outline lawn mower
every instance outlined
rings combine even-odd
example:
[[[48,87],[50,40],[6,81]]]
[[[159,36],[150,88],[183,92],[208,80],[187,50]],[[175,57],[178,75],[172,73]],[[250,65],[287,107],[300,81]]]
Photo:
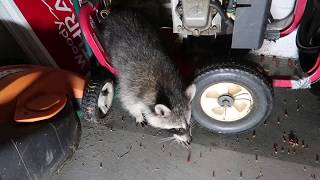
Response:
[[[308,59],[309,69],[305,70],[303,77],[274,77],[266,76],[263,69],[257,68],[259,64],[252,66],[248,65],[244,62],[230,63],[223,62],[219,64],[215,62],[199,71],[193,81],[196,85],[197,91],[192,104],[192,116],[194,120],[204,127],[211,131],[226,134],[243,132],[256,127],[267,119],[273,108],[273,88],[305,89],[316,83],[320,77],[320,57],[319,50],[320,38],[319,34],[320,21],[317,20],[317,16],[320,12],[320,2],[316,0],[296,0],[294,7],[289,15],[282,19],[274,19],[270,12],[271,0],[170,0],[170,6],[172,25],[172,32],[186,39],[193,37],[217,37],[227,35],[232,36],[231,49],[260,49],[264,40],[276,41],[292,33],[298,28],[296,43],[301,53],[314,54],[315,59]],[[80,15],[80,23],[84,36],[97,60],[100,65],[113,76],[117,75],[116,69],[113,68],[108,57],[108,52],[104,51],[94,32],[94,23],[99,23],[99,19],[107,16],[110,12],[110,1],[103,1],[98,6],[89,2],[84,2],[81,6]],[[84,117],[93,118],[92,107],[97,109],[105,115],[112,104],[113,88],[113,82],[110,78],[105,81],[97,83],[88,90],[88,95],[84,95],[83,105]]]

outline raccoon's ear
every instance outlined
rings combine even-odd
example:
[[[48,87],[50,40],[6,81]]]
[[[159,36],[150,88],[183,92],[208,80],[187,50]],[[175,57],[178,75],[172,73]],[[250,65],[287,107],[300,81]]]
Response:
[[[168,107],[162,104],[156,104],[155,107],[155,112],[156,114],[161,116],[166,117],[170,115],[171,111]]]
[[[191,102],[194,97],[196,92],[196,88],[195,84],[193,84],[188,87],[187,88],[185,93],[188,98],[189,98],[189,102]]]

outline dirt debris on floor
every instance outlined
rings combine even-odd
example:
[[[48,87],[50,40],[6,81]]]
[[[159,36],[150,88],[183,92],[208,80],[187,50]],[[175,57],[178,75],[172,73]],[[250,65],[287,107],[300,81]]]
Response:
[[[203,128],[197,126],[193,130],[193,140],[190,152],[172,141],[160,142],[171,135],[165,131],[161,131],[148,127],[143,128],[135,126],[134,120],[120,108],[120,103],[116,100],[109,114],[101,125],[94,125],[83,122],[83,132],[80,146],[73,157],[52,179],[106,179],[115,180],[166,179],[170,180],[187,179],[219,179],[223,180],[232,179],[315,179],[320,177],[319,165],[320,143],[320,122],[318,118],[320,114],[320,101],[307,91],[292,91],[276,89],[274,110],[270,118],[255,130],[237,136],[223,135],[209,132]]]

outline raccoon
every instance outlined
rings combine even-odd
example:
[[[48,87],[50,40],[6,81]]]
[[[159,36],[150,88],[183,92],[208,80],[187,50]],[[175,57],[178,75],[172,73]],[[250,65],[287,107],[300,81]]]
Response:
[[[191,114],[191,103],[196,91],[195,85],[185,86],[182,81],[177,69],[166,54],[162,47],[156,29],[140,14],[131,10],[113,10],[111,14],[97,27],[100,34],[99,38],[102,43],[104,48],[108,53],[112,63],[118,73],[118,78],[120,90],[119,98],[123,107],[135,118],[137,123],[146,123],[154,128],[167,129],[173,133],[173,137],[180,143],[186,145],[190,144],[191,140],[191,130],[190,126]]]

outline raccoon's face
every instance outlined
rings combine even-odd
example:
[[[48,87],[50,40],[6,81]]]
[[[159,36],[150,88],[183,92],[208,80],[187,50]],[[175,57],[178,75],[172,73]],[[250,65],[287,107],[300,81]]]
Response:
[[[168,129],[173,135],[173,136],[178,143],[188,146],[192,140],[190,123],[191,119],[191,102],[195,94],[196,90],[196,89],[195,85],[191,85],[186,89],[185,94],[185,99],[182,99],[180,103],[175,105],[174,104],[172,109],[170,109],[166,106],[162,104],[157,104],[155,107],[155,115],[149,119],[148,120],[149,124],[152,126],[164,129]]]

